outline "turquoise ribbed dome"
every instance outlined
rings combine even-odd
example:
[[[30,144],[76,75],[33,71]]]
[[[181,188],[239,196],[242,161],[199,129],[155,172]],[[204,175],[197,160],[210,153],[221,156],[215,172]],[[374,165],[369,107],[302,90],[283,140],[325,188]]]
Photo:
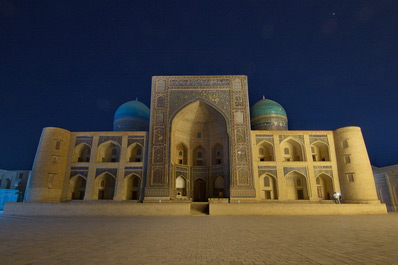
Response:
[[[251,114],[250,112],[251,120],[251,124],[252,130],[288,130],[288,122],[287,115],[283,107],[278,103],[274,101],[263,97],[263,99],[259,101],[251,107]]]
[[[118,108],[115,113],[114,118],[114,131],[148,131],[150,116],[150,109],[146,105],[136,99],[135,101],[130,101],[125,103]]]
[[[263,99],[254,104],[251,108],[251,118],[262,115],[275,114],[284,115],[282,116],[287,116],[287,115],[283,107],[278,103],[272,100],[268,99]]]

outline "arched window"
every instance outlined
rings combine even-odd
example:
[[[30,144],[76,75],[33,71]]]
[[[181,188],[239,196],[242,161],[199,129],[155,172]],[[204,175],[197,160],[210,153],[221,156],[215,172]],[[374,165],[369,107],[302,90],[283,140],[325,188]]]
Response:
[[[286,155],[290,153],[289,148],[284,148],[284,154],[286,154]]]
[[[179,143],[176,148],[176,152],[178,155],[176,157],[176,163],[178,164],[187,165],[187,150],[186,146],[182,143]]]
[[[265,176],[264,179],[264,187],[270,187],[270,181],[269,177]]]
[[[115,148],[113,148],[112,151],[112,156],[113,156],[117,155],[117,151],[119,151]]]
[[[206,152],[204,148],[200,146],[198,146],[198,147],[194,149],[193,154],[194,161],[193,161],[195,166],[205,166],[206,164]]]
[[[212,149],[212,164],[215,165],[219,165],[223,163],[223,145],[219,143],[218,143],[214,145]]]

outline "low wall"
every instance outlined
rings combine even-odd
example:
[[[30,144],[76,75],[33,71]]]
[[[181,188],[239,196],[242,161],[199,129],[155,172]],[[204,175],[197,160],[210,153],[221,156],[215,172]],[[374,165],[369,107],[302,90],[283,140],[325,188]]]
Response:
[[[190,203],[143,203],[117,202],[113,201],[107,202],[76,202],[54,203],[33,203],[29,202],[19,203],[6,203],[3,214],[6,215],[29,216],[179,216],[190,215]]]
[[[251,203],[232,203],[228,204],[210,204],[209,209],[209,214],[213,216],[236,216],[240,215],[245,216],[254,216],[277,215],[349,215],[372,214],[387,214],[387,212],[385,204],[316,204],[272,203]]]

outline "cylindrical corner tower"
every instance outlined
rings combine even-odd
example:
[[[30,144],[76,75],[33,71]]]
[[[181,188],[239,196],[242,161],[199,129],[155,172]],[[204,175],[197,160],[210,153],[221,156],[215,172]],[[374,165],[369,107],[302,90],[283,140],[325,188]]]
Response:
[[[48,127],[43,129],[33,165],[26,198],[25,199],[26,202],[61,202],[61,195],[64,183],[66,167],[68,158],[70,139],[70,132],[60,128]]]
[[[334,131],[334,137],[336,149],[336,153],[338,166],[339,178],[343,200],[344,202],[359,203],[375,203],[379,202],[378,199],[374,179],[370,162],[365,144],[361,130],[359,127],[344,127]]]

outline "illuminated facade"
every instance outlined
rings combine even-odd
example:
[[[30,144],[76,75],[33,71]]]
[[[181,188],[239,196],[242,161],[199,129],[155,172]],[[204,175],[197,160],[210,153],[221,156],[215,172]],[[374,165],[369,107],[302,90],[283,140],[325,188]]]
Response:
[[[151,110],[139,101],[131,101],[121,106],[115,114],[114,132],[72,132],[58,128],[44,128],[36,155],[26,202],[60,202],[74,200],[111,200],[120,201],[129,200],[145,202],[184,202],[199,201],[220,202],[305,201],[329,203],[333,192],[341,192],[346,203],[378,203],[372,170],[360,127],[346,127],[331,131],[289,131],[286,112],[278,103],[264,98],[249,108],[247,76],[155,76],[152,80]]]

